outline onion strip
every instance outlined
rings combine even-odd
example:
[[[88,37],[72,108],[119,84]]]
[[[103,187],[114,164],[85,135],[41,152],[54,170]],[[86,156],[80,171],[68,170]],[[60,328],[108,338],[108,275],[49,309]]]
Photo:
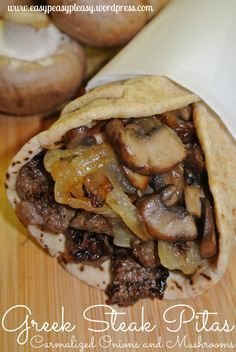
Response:
[[[116,213],[122,218],[124,222],[129,228],[133,233],[143,240],[148,240],[150,237],[146,231],[146,230],[143,223],[139,217],[137,210],[137,209],[131,202],[129,198],[120,188],[116,187],[112,189],[112,191],[107,194],[106,201],[107,203],[115,213]]]

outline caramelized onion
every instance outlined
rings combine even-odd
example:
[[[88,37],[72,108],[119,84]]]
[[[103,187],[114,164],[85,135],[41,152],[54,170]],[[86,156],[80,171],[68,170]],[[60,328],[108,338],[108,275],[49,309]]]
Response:
[[[119,215],[130,230],[140,238],[146,241],[149,237],[144,226],[138,215],[137,210],[126,193],[135,193],[136,190],[125,177],[111,147],[108,144],[104,143],[99,145],[86,146],[82,146],[69,150],[52,150],[47,152],[44,159],[45,166],[48,172],[50,172],[55,182],[55,199],[58,203],[67,204],[74,208],[84,209],[99,214],[105,215],[109,217],[115,217]],[[106,196],[105,200],[106,204],[100,207],[95,207],[89,198],[84,196],[83,184],[88,176],[98,172],[105,175],[112,184],[113,188]]]
[[[107,203],[115,213],[116,213],[122,218],[124,222],[132,232],[140,238],[144,240],[148,240],[150,237],[146,231],[143,223],[139,217],[137,209],[132,203],[127,195],[120,188],[116,187],[107,195],[106,201]]]
[[[123,171],[121,167],[118,162],[114,160],[113,162],[107,165],[101,170],[109,179],[112,183],[114,185],[121,186],[124,192],[128,193],[129,194],[135,194],[136,190],[136,188],[131,185],[124,175]]]
[[[111,191],[113,187],[110,181],[105,174],[97,170],[97,172],[90,174],[85,177],[84,183],[83,183],[86,190],[86,196],[91,199],[93,207],[100,207],[104,205],[106,198],[107,194]]]
[[[74,208],[84,209],[88,211],[92,211],[95,213],[110,216],[116,216],[106,204],[100,208],[92,207],[91,200],[85,197],[82,186],[84,177],[88,174],[92,174],[109,163],[114,159],[114,153],[108,144],[104,144],[102,145],[95,145],[88,147],[81,146],[71,150],[51,150],[46,153],[44,160],[45,167],[51,174],[55,182],[55,187],[54,191],[55,195],[55,200],[59,203],[68,205]]]
[[[96,208],[92,206],[91,201],[90,199],[83,196],[80,198],[73,197],[72,192],[68,192],[68,188],[63,187],[62,183],[56,181],[54,190],[55,198],[56,201],[61,204],[67,204],[73,208],[79,209],[83,209],[87,211],[92,212],[91,211],[97,214],[100,214],[109,217],[116,217],[116,214],[106,205],[100,208]],[[74,191],[74,186],[73,188],[73,193]]]
[[[56,162],[62,159],[72,158],[75,156],[79,156],[83,154],[88,148],[88,146],[80,146],[78,147],[70,150],[52,149],[47,151],[44,157],[44,165],[46,170],[50,173],[51,173],[52,167],[54,164]]]
[[[191,274],[195,271],[199,264],[201,259],[199,252],[199,246],[196,242],[192,241],[181,241],[172,243],[163,241],[158,241],[158,254],[160,258],[161,264],[165,267],[171,270],[180,270],[187,275]]]

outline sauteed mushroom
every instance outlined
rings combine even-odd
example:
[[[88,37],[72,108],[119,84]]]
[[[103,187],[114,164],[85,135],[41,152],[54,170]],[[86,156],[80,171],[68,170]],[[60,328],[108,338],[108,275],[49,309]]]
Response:
[[[168,185],[162,189],[160,193],[162,198],[162,200],[167,207],[168,205],[168,207],[176,205],[178,202],[178,198],[177,187],[174,185]]]
[[[180,164],[168,172],[166,173],[155,175],[152,180],[152,184],[155,190],[155,191],[159,192],[162,188],[168,186],[168,185],[172,185],[176,186],[176,191],[178,195],[179,200],[182,200],[183,196],[183,192],[185,184],[184,179],[184,171],[183,166],[184,165]]]
[[[155,194],[155,195],[146,196],[137,201],[136,205],[138,209],[139,213],[143,220],[147,231],[153,238],[171,242],[179,240],[192,240],[196,239],[197,235],[197,228],[195,223],[191,215],[182,207],[169,207],[165,206],[161,199],[159,195]]]
[[[188,210],[190,214],[199,218],[201,217],[201,200],[200,200],[204,195],[202,188],[198,187],[200,186],[195,186],[187,185],[186,186],[184,189],[184,193],[186,209]]]
[[[209,200],[207,198],[203,198],[201,199],[203,210],[203,216],[204,224],[203,237],[200,246],[200,254],[202,258],[210,258],[212,257],[216,254],[217,250],[216,237],[215,228],[212,210]]]
[[[128,179],[133,186],[143,191],[147,188],[149,180],[149,177],[144,175],[141,175],[135,172],[134,172],[128,168],[124,166],[123,165],[123,169]]]
[[[129,128],[125,127],[121,120],[116,119],[109,122],[106,126],[106,132],[110,142],[117,152],[121,160],[127,167],[144,175],[151,175],[165,172],[173,168],[185,158],[186,154],[185,148],[176,133],[166,126],[162,124],[158,127],[154,129],[148,134],[142,133],[138,130],[129,126]]]
[[[69,130],[65,135],[64,138],[64,142],[67,149],[72,149],[76,147],[81,144],[88,145],[96,144],[96,140],[89,132],[89,128],[86,126],[83,126]]]

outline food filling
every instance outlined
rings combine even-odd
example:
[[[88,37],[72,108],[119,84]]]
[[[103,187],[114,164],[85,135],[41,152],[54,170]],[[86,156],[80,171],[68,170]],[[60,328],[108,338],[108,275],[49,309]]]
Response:
[[[185,108],[160,115],[142,118],[118,119],[97,122],[90,128],[83,126],[69,130],[63,138],[63,147],[42,151],[21,168],[17,180],[17,190],[21,200],[16,207],[17,214],[25,225],[34,225],[56,234],[63,233],[66,239],[66,249],[62,256],[66,261],[97,266],[109,258],[111,265],[111,281],[106,290],[109,304],[116,304],[126,306],[133,304],[140,298],[163,298],[169,271],[177,271],[189,276],[193,275],[202,259],[209,259],[217,254],[218,243],[213,211],[213,204],[208,185],[203,153],[196,135],[192,119],[192,105]]]

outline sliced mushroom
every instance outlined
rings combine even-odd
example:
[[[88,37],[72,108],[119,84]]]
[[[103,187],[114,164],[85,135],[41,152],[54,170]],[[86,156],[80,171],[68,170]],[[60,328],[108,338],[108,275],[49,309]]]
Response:
[[[143,193],[143,195],[149,195],[154,193],[154,190],[149,184]]]
[[[210,258],[214,256],[217,252],[217,245],[215,228],[213,215],[211,206],[209,200],[206,198],[202,198],[203,216],[204,224],[203,235],[200,246],[200,254],[202,258]]]
[[[127,177],[130,182],[134,187],[139,189],[142,191],[143,191],[147,188],[149,181],[149,177],[144,175],[139,174],[135,172],[134,172],[128,168],[124,166],[123,165],[123,169]]]
[[[180,164],[167,173],[160,174],[153,177],[152,182],[154,189],[158,192],[163,188],[169,185],[173,185],[176,186],[176,191],[178,195],[179,200],[182,200],[183,196],[183,192],[185,184],[184,179],[184,170],[183,166]]]
[[[197,228],[193,218],[183,207],[173,207],[169,208],[163,203],[160,196],[156,194],[147,196],[140,199],[136,204],[138,211],[144,222],[147,231],[153,238],[171,242],[179,240],[194,240],[197,236]]]
[[[180,270],[187,275],[191,274],[195,271],[199,264],[201,259],[199,253],[199,247],[197,243],[193,241],[179,241],[171,243],[163,241],[158,241],[158,254],[162,265],[167,268],[171,270]]]
[[[72,149],[81,144],[82,140],[87,136],[88,128],[87,126],[80,126],[82,127],[74,128],[72,129],[67,132],[64,137],[64,142],[67,150],[68,149]]]
[[[96,144],[96,140],[93,136],[89,135],[89,128],[86,126],[83,126],[69,130],[65,135],[64,138],[64,142],[67,149],[72,149],[82,144],[85,145],[91,145]]]
[[[132,123],[130,125],[129,122],[126,126],[126,128],[132,128],[133,126],[137,126],[136,129],[138,131],[142,134],[148,134],[155,129],[161,126],[161,124],[159,120],[156,116],[152,116],[148,117],[140,118],[133,119]]]
[[[168,185],[162,189],[160,193],[161,195],[162,200],[166,206],[171,207],[169,206],[173,206],[177,204],[179,199],[178,198],[177,187],[174,185]]]
[[[190,214],[199,218],[201,217],[201,197],[204,197],[204,193],[201,187],[197,186],[186,185],[184,189],[184,193],[185,201],[186,208]]]
[[[177,134],[166,126],[162,124],[157,128],[153,129],[149,134],[143,134],[133,128],[125,128],[123,122],[117,119],[115,120],[111,120],[106,126],[106,131],[109,141],[116,150],[121,160],[127,167],[144,175],[151,175],[168,171],[174,167],[183,160],[186,156],[185,148]]]

